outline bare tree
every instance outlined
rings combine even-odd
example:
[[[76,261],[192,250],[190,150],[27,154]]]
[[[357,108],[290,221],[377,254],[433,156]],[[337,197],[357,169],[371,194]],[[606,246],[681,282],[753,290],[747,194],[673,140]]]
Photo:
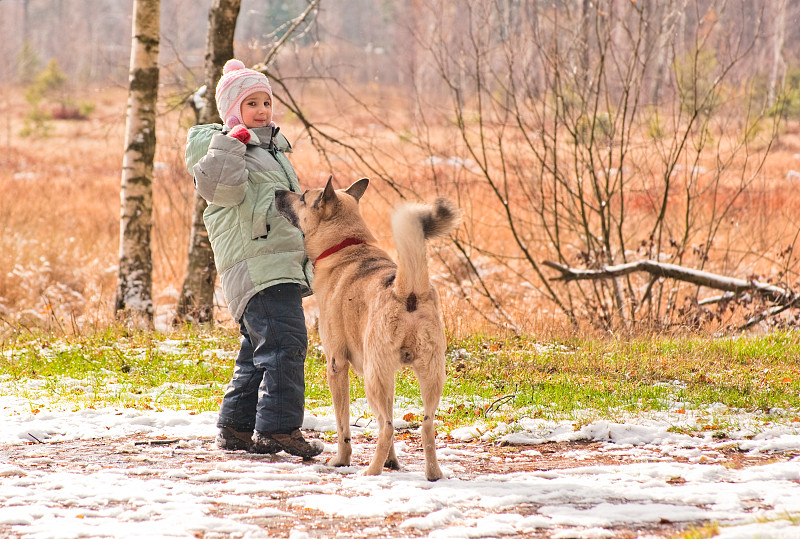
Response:
[[[660,3],[658,10],[641,3],[607,0],[591,3],[580,1],[543,5],[532,0],[511,4],[486,0],[458,0],[456,9],[451,2],[432,2],[428,8],[429,32],[419,37],[449,94],[448,113],[458,132],[458,139],[436,137],[436,111],[420,102],[428,115],[417,124],[414,141],[429,155],[441,159],[455,153],[461,163],[471,163],[465,173],[470,189],[458,189],[461,204],[477,216],[455,243],[462,260],[471,269],[460,280],[465,299],[477,309],[493,306],[497,323],[513,328],[519,325],[501,307],[520,294],[482,268],[501,266],[519,278],[519,284],[550,300],[571,321],[587,320],[604,329],[631,329],[639,325],[664,327],[681,322],[681,301],[696,297],[699,291],[662,278],[629,273],[611,274],[601,280],[552,282],[540,261],[549,257],[566,266],[577,264],[594,269],[630,263],[637,258],[705,267],[718,234],[727,231],[739,198],[753,186],[776,134],[777,119],[768,117],[766,105],[740,67],[753,57],[762,36],[762,15],[757,9],[744,34],[723,24],[749,7],[744,0],[695,3],[687,15],[678,14],[687,4],[682,0]],[[434,179],[445,187],[446,176],[434,168]],[[509,26],[508,5],[521,22]],[[734,261],[723,256],[717,263],[727,270]],[[496,228],[498,234],[486,240],[485,226]],[[658,96],[658,107],[651,106],[653,96]],[[526,19],[536,12],[537,21]]]
[[[160,22],[159,17],[160,0],[134,0],[133,7],[132,43],[130,63],[129,92],[121,185],[121,204],[119,270],[115,306],[117,316],[129,317],[131,321],[151,326],[153,321],[151,235],[153,207],[152,191],[153,165],[156,143],[156,110],[159,75],[158,59]]]
[[[195,191],[191,232],[186,274],[177,306],[176,320],[203,324],[213,322],[213,301],[217,272],[214,262],[213,253],[203,219],[203,215],[208,203]],[[220,122],[216,104],[214,88],[221,75],[225,62],[234,56],[233,38],[242,0],[214,0],[209,10],[208,27],[204,68],[205,90],[202,94],[203,105],[198,112],[198,123],[202,124]]]

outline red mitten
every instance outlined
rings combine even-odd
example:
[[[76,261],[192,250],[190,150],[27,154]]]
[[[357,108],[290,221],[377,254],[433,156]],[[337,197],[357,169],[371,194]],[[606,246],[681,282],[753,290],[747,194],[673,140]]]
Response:
[[[251,134],[245,126],[240,124],[234,127],[227,135],[231,137],[235,138],[244,144],[247,144],[251,137]]]

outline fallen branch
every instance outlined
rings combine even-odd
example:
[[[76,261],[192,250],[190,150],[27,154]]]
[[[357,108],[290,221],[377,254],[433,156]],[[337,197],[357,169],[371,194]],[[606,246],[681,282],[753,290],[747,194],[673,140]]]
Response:
[[[671,264],[658,262],[650,260],[639,261],[591,270],[576,269],[551,261],[543,261],[544,265],[558,271],[561,275],[550,280],[567,282],[582,280],[612,279],[636,272],[645,272],[657,277],[673,279],[705,287],[724,291],[728,293],[711,299],[709,303],[726,299],[731,299],[737,295],[748,293],[755,294],[780,306],[788,308],[800,304],[800,295],[789,290],[760,281],[739,279]]]
[[[698,305],[702,306],[715,304],[720,303],[724,301],[729,301],[737,298],[737,295],[730,292],[723,293],[725,294],[716,296],[708,297],[698,301]]]

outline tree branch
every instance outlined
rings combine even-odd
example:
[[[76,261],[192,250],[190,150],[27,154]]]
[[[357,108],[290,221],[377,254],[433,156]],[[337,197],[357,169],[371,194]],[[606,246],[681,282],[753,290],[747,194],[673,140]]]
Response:
[[[266,70],[271,61],[277,54],[286,42],[294,33],[297,28],[306,21],[313,10],[316,9],[320,2],[320,0],[312,0],[304,11],[297,17],[291,21],[291,26],[273,46],[271,50],[263,62],[253,67],[254,70],[264,72],[266,75]]]

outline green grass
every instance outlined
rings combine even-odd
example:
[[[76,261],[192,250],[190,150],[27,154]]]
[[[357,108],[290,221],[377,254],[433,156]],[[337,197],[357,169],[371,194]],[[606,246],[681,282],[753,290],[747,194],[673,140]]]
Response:
[[[0,344],[0,393],[30,398],[34,407],[38,401],[48,400],[62,405],[95,406],[113,405],[127,407],[159,409],[168,408],[185,408],[200,411],[216,409],[222,389],[231,375],[238,339],[225,333],[199,334],[186,331],[167,335],[144,332],[128,332],[117,327],[93,334],[52,339],[47,336],[25,334]]]
[[[463,344],[467,358],[463,362],[462,378],[473,381],[486,377],[485,387],[493,387],[499,392],[514,391],[518,396],[517,405],[535,403],[541,393],[549,395],[548,399],[567,397],[571,400],[602,409],[608,406],[650,405],[668,396],[703,403],[719,402],[728,406],[756,410],[778,406],[797,408],[800,404],[800,336],[793,334],[774,334],[769,336],[733,339],[684,338],[680,339],[657,338],[627,342],[591,340],[585,341],[575,340],[543,345],[529,340],[499,341],[476,337],[473,341]]]
[[[764,336],[718,339],[696,337],[639,339],[630,341],[587,339],[540,342],[532,337],[502,339],[480,335],[449,345],[447,356],[447,379],[438,416],[449,428],[481,421],[490,425],[514,420],[521,416],[548,419],[573,419],[579,423],[601,418],[616,419],[627,413],[658,412],[685,406],[697,408],[714,403],[750,412],[765,412],[779,407],[785,413],[766,415],[764,421],[794,421],[800,413],[800,336],[794,333],[777,333]],[[112,406],[152,409],[176,408],[197,411],[216,410],[226,383],[230,378],[239,342],[238,335],[222,329],[211,331],[182,330],[167,334],[111,328],[84,335],[55,337],[42,334],[19,333],[0,343],[0,394],[29,398],[32,408],[53,404],[68,408]],[[323,357],[318,340],[312,336],[306,367],[307,406],[311,409],[330,404]],[[418,402],[419,391],[412,371],[406,368],[397,375],[397,394]],[[726,428],[711,413],[705,420],[687,430]],[[365,397],[361,380],[352,376],[351,398]]]

